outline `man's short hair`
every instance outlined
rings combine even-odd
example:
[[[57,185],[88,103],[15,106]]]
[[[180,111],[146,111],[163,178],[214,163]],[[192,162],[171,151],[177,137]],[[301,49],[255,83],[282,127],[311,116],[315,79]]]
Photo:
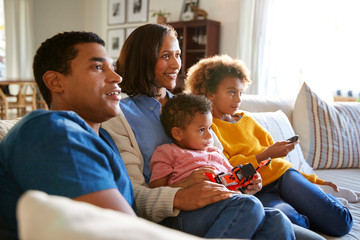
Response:
[[[65,75],[70,74],[71,72],[71,61],[78,55],[78,51],[74,46],[81,43],[98,43],[105,47],[105,43],[97,34],[89,32],[79,32],[73,31],[71,32],[66,32],[60,33],[44,41],[38,49],[34,57],[33,66],[33,71],[35,79],[38,85],[40,91],[42,95],[48,106],[50,106],[51,102],[51,94],[45,83],[43,81],[43,75],[48,71],[56,71]]]

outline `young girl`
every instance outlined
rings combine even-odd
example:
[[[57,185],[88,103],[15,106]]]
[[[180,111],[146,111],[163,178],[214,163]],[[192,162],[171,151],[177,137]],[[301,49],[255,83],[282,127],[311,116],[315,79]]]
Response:
[[[150,165],[151,173],[152,171],[149,187],[157,187],[170,185],[174,187],[179,187],[178,183],[190,176],[195,169],[205,167],[208,173],[215,174],[222,172],[226,173],[231,171],[233,167],[229,163],[227,159],[223,156],[218,148],[212,146],[212,136],[210,130],[212,124],[211,103],[207,98],[201,96],[189,94],[190,95],[179,95],[168,101],[164,106],[162,110],[161,121],[167,135],[173,139],[175,143],[160,145],[155,150]],[[261,189],[261,176],[256,172],[255,178],[251,180],[252,184],[247,186],[245,192],[254,194]],[[199,179],[208,180],[208,177],[201,172],[197,177]]]
[[[224,55],[203,59],[189,69],[188,76],[186,82],[186,88],[194,94],[205,95],[212,101],[213,129],[224,148],[223,152],[233,166],[241,164],[251,163],[256,167],[263,160],[271,158],[272,160],[268,167],[259,170],[263,181],[263,188],[256,195],[262,202],[264,206],[281,209],[289,218],[292,222],[304,227],[313,229],[329,235],[340,236],[347,234],[352,226],[352,218],[348,209],[334,197],[326,194],[312,183],[332,186],[336,191],[337,185],[320,179],[315,175],[307,175],[292,168],[291,163],[283,159],[295,146],[297,142],[291,143],[287,141],[274,142],[269,133],[265,130],[251,117],[238,110],[241,100],[241,94],[251,82],[248,69],[242,61],[233,59],[228,56]]]

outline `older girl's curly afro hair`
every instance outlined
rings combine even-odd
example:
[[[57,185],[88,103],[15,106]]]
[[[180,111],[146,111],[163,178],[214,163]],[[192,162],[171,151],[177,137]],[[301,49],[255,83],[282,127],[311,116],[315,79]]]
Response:
[[[244,62],[238,59],[234,59],[227,55],[217,55],[212,57],[211,57],[200,60],[199,62],[195,64],[188,70],[187,77],[185,81],[186,91],[198,95],[207,95],[207,93],[215,93],[219,84],[224,78],[229,77],[238,77],[242,82],[245,89],[250,83],[251,85],[250,73],[247,67]]]

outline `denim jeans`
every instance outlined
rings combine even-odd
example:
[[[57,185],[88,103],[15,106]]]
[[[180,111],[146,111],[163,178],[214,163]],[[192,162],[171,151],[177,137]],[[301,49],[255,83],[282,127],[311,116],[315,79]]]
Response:
[[[266,186],[259,192],[255,196],[259,198],[265,207],[271,207],[279,209],[290,219],[290,221],[300,226],[327,234],[333,236],[341,236],[347,234],[351,229],[353,223],[351,214],[347,208],[338,200],[330,194],[326,194],[294,169],[289,169],[276,181]]]
[[[215,203],[194,211],[181,211],[177,218],[177,223],[175,228],[194,235],[207,238],[234,238],[257,239],[295,239],[294,231],[291,223],[285,215],[276,209],[264,208],[259,200],[253,196],[249,195],[238,195],[236,194],[228,199]]]

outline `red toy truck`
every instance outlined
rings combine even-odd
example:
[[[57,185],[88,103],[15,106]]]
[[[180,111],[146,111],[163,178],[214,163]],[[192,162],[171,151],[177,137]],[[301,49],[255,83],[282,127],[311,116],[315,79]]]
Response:
[[[224,172],[217,174],[214,178],[213,174],[207,173],[204,174],[207,175],[211,181],[225,185],[228,189],[233,190],[238,190],[242,191],[245,190],[246,186],[250,184],[250,181],[257,172],[257,170],[264,166],[269,164],[271,161],[271,159],[269,159],[261,162],[257,168],[255,169],[251,163],[246,164],[243,166],[244,165],[239,165],[233,168],[231,172],[226,173],[222,173]]]

